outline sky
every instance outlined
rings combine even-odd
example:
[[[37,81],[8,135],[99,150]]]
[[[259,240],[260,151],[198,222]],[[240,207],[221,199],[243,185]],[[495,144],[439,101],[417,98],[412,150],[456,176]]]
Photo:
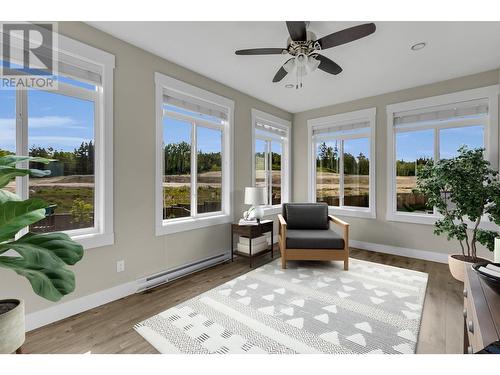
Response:
[[[93,120],[94,114],[93,102],[67,97],[54,93],[35,90],[30,90],[28,95],[29,107],[29,146],[52,147],[57,150],[72,151],[80,146],[81,142],[88,142],[94,138]],[[433,130],[424,130],[419,132],[397,133],[396,138],[396,154],[397,160],[412,161],[419,157],[433,157]],[[456,155],[456,151],[463,143],[472,148],[483,146],[483,126],[465,128],[445,129],[440,130],[440,153],[442,158],[448,158]],[[0,148],[15,151],[15,92],[8,90],[0,90]],[[164,122],[164,144],[184,141],[190,143],[190,123],[165,117]],[[221,131],[199,127],[198,134],[198,150],[205,152],[219,152],[221,148]],[[346,142],[345,151],[357,156],[361,152],[369,156],[367,139]]]
[[[80,146],[83,141],[87,142],[94,139],[94,104],[89,101],[64,96],[55,93],[37,90],[30,90],[28,94],[28,146],[51,147],[58,150],[71,151]],[[8,90],[0,90],[0,148],[15,151],[15,92]]]

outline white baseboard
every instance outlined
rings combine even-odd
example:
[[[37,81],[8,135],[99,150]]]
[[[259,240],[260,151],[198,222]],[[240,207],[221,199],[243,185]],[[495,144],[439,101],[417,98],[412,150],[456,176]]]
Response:
[[[415,249],[406,248],[394,246],[386,245],[354,240],[349,240],[350,247],[366,250],[389,254],[402,256],[412,258],[425,260],[442,263],[448,263],[448,254],[430,251]]]
[[[135,293],[137,286],[136,280],[128,283],[123,284],[72,300],[58,304],[48,308],[31,313],[26,315],[26,331],[30,331],[43,326],[66,318],[91,309],[119,299]]]

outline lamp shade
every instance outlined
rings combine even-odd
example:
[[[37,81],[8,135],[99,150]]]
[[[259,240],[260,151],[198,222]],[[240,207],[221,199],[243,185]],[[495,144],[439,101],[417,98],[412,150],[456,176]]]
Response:
[[[250,205],[254,206],[258,205],[262,205],[266,203],[266,192],[265,188],[261,187],[246,187],[245,190],[245,198],[244,203]]]

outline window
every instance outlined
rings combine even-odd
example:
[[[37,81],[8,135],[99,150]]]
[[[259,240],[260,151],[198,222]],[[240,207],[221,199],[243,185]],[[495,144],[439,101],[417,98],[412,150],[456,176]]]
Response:
[[[364,110],[352,112],[315,119],[308,121],[309,139],[309,173],[310,177],[309,190],[310,200],[314,202],[326,202],[331,208],[334,213],[351,216],[370,217],[375,217],[375,164],[374,135],[376,110],[373,108]]]
[[[265,187],[267,194],[267,202],[265,212],[269,214],[279,211],[279,206],[283,203],[289,201],[290,171],[290,164],[289,160],[290,148],[290,122],[258,110],[252,109],[253,138],[253,177],[254,185],[258,187]]]
[[[30,226],[29,230],[36,233],[46,233],[56,231],[64,231],[87,248],[113,244],[112,219],[112,78],[115,58],[107,53],[59,35],[58,72],[58,90],[29,89],[0,91],[0,155],[11,154],[36,156],[56,159],[48,165],[30,162],[30,168],[47,169],[52,173],[45,177],[18,177],[15,182],[6,187],[23,198],[40,198],[49,203],[45,219]],[[74,56],[83,56],[81,60]]]
[[[166,76],[156,72],[155,76],[157,92],[157,131],[158,135],[157,148],[157,236],[231,221],[231,155],[232,151],[231,132],[233,109],[233,102],[229,100]]]
[[[388,166],[391,179],[388,200],[388,219],[424,223],[433,223],[437,216],[435,210],[427,205],[427,199],[416,190],[416,182],[420,168],[428,162],[456,156],[458,148],[465,145],[470,148],[485,147],[485,156],[496,169],[498,165],[497,95],[498,87],[494,86],[392,105],[387,107],[388,123]]]

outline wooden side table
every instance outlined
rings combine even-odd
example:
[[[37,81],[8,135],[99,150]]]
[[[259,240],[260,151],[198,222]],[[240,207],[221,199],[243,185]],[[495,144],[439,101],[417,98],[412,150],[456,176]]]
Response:
[[[231,260],[232,262],[235,254],[245,257],[249,257],[250,267],[251,269],[253,266],[253,258],[270,252],[272,258],[274,257],[273,246],[273,230],[274,224],[272,220],[258,225],[246,225],[232,224],[231,231]],[[267,232],[271,232],[271,246],[266,250],[261,251],[256,254],[252,254],[252,239],[260,236]],[[249,238],[249,252],[248,254],[235,250],[234,249],[234,234]]]

